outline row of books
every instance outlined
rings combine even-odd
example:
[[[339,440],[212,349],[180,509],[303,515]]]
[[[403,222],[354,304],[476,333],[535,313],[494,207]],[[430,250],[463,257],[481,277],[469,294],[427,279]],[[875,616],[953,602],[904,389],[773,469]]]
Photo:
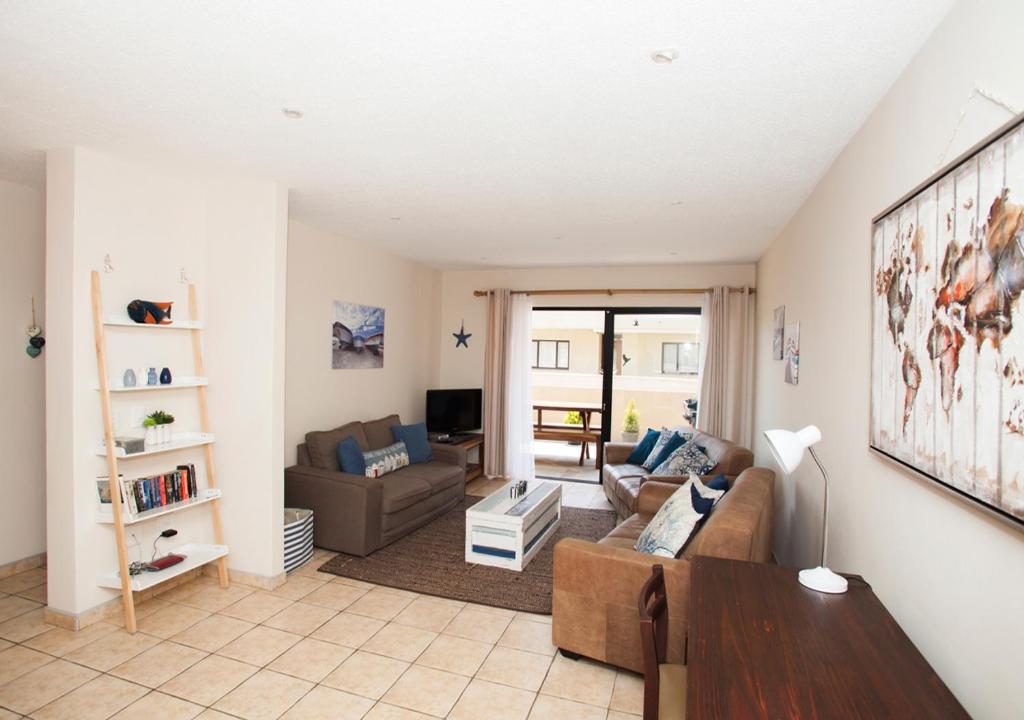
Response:
[[[130,513],[135,514],[162,507],[194,498],[198,496],[198,488],[194,464],[178,465],[175,470],[161,474],[129,480],[119,475],[117,483],[119,487],[121,503]],[[97,488],[101,504],[111,504],[110,489],[107,477],[97,478]]]

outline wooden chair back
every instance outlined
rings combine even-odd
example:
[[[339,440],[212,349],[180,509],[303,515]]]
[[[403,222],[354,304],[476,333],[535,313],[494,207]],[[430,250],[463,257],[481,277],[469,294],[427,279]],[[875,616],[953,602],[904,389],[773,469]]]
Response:
[[[659,711],[660,681],[659,664],[665,662],[667,641],[667,601],[663,566],[659,564],[652,567],[652,573],[642,587],[638,599],[638,605],[644,677],[644,689],[643,720],[658,720]]]

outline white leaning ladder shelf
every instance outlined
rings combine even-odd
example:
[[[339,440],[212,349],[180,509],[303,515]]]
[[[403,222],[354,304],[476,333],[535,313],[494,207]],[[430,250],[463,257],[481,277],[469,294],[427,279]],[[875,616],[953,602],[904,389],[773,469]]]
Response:
[[[226,562],[227,549],[224,544],[213,458],[213,438],[210,434],[207,399],[202,352],[201,324],[198,319],[198,311],[195,284],[188,284],[188,295],[190,320],[184,323],[164,325],[139,325],[117,318],[105,318],[103,314],[99,272],[91,271],[91,297],[100,395],[104,429],[104,445],[102,454],[106,456],[112,516],[118,555],[118,570],[116,575],[110,574],[100,581],[100,585],[121,588],[125,628],[130,634],[137,630],[133,591],[143,587],[130,575],[125,530],[126,523],[132,521],[123,506],[117,480],[119,460],[129,460],[135,456],[147,456],[153,453],[126,454],[115,446],[111,407],[111,390],[106,357],[106,326],[138,327],[144,331],[165,330],[187,330],[191,338],[196,378],[185,384],[158,386],[164,389],[193,388],[198,394],[200,431],[199,440],[183,447],[203,446],[205,465],[206,488],[202,503],[186,501],[167,508],[167,513],[201,505],[209,506],[216,545],[200,546],[185,546],[197,549],[185,562],[146,577],[145,589],[156,585],[210,562],[216,562],[221,587],[229,586]]]

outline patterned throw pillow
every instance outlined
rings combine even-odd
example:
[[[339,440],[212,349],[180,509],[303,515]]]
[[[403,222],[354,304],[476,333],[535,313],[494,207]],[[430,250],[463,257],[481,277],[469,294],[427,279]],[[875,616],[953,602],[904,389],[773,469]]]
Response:
[[[654,470],[660,464],[659,457],[663,460],[662,456],[669,445],[683,444],[690,439],[691,435],[687,433],[678,433],[674,430],[666,428],[662,428],[660,436],[648,455],[642,466],[648,470]]]
[[[683,548],[704,516],[695,510],[691,497],[693,485],[688,481],[675,491],[661,507],[636,541],[634,549],[639,552],[663,557],[674,558]]]
[[[711,471],[715,465],[693,440],[677,448],[677,449],[655,468],[651,475],[681,476],[693,474],[704,475]]]
[[[410,464],[408,452],[404,442],[397,442],[386,447],[363,454],[366,467],[365,473],[367,477],[377,478]]]

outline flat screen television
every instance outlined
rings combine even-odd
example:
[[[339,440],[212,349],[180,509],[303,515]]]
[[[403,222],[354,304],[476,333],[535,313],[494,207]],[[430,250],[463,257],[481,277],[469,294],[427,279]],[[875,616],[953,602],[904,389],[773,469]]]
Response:
[[[482,426],[482,389],[455,389],[453,390],[428,390],[426,394],[426,422],[428,431],[433,433],[450,434],[475,430]]]

